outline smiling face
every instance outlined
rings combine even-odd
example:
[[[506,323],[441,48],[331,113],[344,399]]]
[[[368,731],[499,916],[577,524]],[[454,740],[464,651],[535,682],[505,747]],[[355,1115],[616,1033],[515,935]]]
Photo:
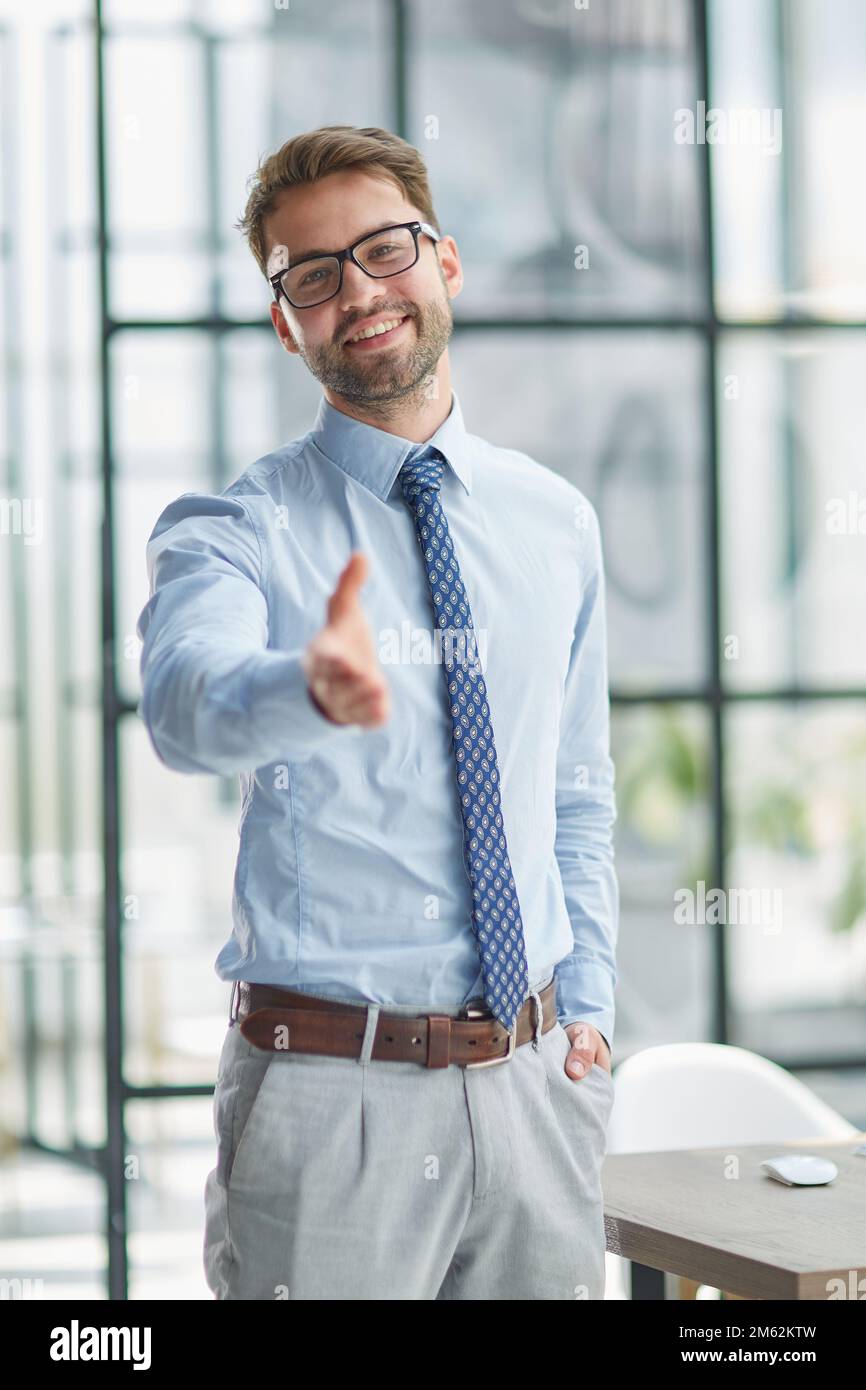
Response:
[[[340,293],[320,305],[296,310],[283,297],[269,306],[275,329],[285,349],[298,354],[327,391],[359,406],[398,401],[424,389],[439,367],[451,336],[453,319],[450,302],[463,285],[459,258],[453,238],[445,236],[437,243],[420,233],[418,262],[407,270],[386,278],[372,278],[347,258]],[[426,220],[394,183],[357,169],[336,171],[315,182],[285,190],[265,224],[268,248],[285,247],[292,262],[310,250],[340,251],[367,234],[391,224]],[[365,330],[387,324],[387,331],[350,341]]]

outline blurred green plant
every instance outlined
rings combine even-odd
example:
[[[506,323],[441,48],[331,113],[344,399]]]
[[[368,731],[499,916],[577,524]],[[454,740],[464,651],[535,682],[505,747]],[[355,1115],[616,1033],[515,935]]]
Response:
[[[846,841],[846,867],[842,889],[832,905],[830,922],[831,930],[837,933],[850,930],[866,912],[866,822],[859,804],[852,816]]]
[[[679,842],[683,847],[682,883],[713,880],[709,840],[710,747],[700,723],[689,719],[680,706],[656,705],[644,711],[648,724],[617,753],[616,780],[619,817],[647,844],[667,848]],[[737,778],[737,799],[731,827],[737,842],[814,859],[821,851],[814,787],[818,786],[822,759],[813,748],[814,769],[793,757],[781,731],[774,758],[782,772]],[[839,845],[845,863],[840,890],[828,905],[827,924],[833,932],[849,931],[866,913],[866,812],[857,791],[866,783],[866,733],[856,731],[840,749],[843,768],[864,770],[851,778],[851,794],[838,793],[843,824]]]
[[[712,875],[709,859],[709,839],[706,822],[710,781],[707,743],[697,722],[684,717],[679,707],[661,704],[646,709],[645,715],[650,727],[642,728],[639,736],[629,741],[617,755],[616,770],[617,803],[620,816],[646,844],[667,848],[679,841],[686,850],[681,877],[683,882],[709,881]]]
[[[786,783],[761,781],[739,808],[740,841],[748,841],[776,851],[807,855],[813,854],[816,848],[811,822],[809,805],[801,789]]]

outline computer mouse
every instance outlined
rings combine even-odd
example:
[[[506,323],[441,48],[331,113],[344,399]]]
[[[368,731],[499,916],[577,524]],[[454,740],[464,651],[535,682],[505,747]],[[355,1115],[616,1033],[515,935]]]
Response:
[[[839,1174],[835,1162],[823,1157],[805,1154],[782,1154],[762,1162],[760,1166],[770,1176],[787,1185],[818,1185],[830,1182]]]

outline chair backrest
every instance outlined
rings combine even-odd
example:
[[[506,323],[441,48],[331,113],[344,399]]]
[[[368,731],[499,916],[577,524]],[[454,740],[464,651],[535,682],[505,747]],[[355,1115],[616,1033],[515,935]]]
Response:
[[[705,1043],[658,1045],[633,1055],[614,1069],[615,1097],[608,1128],[607,1153],[641,1152],[768,1142],[800,1141],[815,1137],[845,1139],[860,1132],[801,1081],[768,1059],[740,1047]]]

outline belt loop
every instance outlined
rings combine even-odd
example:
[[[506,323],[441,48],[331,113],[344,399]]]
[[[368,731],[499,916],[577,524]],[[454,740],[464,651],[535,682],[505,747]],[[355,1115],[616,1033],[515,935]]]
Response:
[[[236,979],[233,983],[230,998],[228,1026],[230,1028],[234,1027],[236,1023],[238,1015],[234,1008],[236,995],[237,995],[239,1005],[239,991],[240,981]]]
[[[530,996],[534,1002],[535,1008],[535,1029],[532,1044],[534,1050],[538,1053],[540,1041],[542,1035],[543,1015],[543,1007],[540,993],[532,991]]]
[[[360,1054],[357,1060],[365,1065],[371,1060],[372,1052],[381,1005],[376,1003],[372,1003],[367,1005],[367,1014],[365,1031]]]

